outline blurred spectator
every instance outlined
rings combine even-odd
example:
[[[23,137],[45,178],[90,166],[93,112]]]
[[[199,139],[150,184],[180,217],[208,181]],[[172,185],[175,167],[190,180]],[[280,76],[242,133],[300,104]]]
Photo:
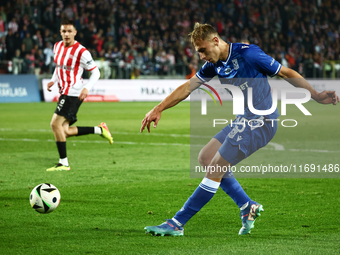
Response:
[[[169,62],[169,70],[170,74],[174,75],[175,74],[174,71],[175,69],[174,68],[176,63],[175,58],[175,56],[173,50],[169,50],[169,53],[167,54],[167,58]]]
[[[54,27],[54,17],[53,8],[53,4],[50,5],[45,7],[45,9],[44,9],[42,18],[43,22],[47,27],[48,28],[53,29]]]
[[[21,19],[20,24],[19,23],[20,27],[26,26],[27,27],[28,27],[30,23],[30,21],[28,15],[25,13]],[[31,30],[30,32],[32,32]]]
[[[32,36],[33,35],[36,33],[37,28],[39,28],[39,25],[41,26],[41,24],[37,24],[34,23],[34,20],[30,20],[29,24],[28,25],[28,30]]]
[[[0,37],[0,61],[6,60],[5,59],[6,55],[5,54],[5,48],[6,50],[5,44],[6,46],[5,41],[5,37]]]
[[[118,67],[119,69],[119,62],[121,58],[122,58],[121,53],[118,49],[118,47],[114,47],[111,51],[109,49],[107,52],[105,56],[105,57],[109,59],[112,68],[111,69],[112,77],[117,77],[119,72]]]
[[[285,55],[286,60],[287,58],[288,63],[288,67],[292,69],[296,70],[296,65],[295,56],[293,52],[292,51],[291,49],[288,54]]]
[[[108,51],[111,46],[112,49],[115,45],[113,41],[113,37],[112,36],[108,36],[108,39],[104,42],[103,49],[104,47],[105,51]]]
[[[44,65],[45,59],[45,57],[42,50],[38,48],[36,48],[35,55],[35,60],[34,64],[35,68],[35,74],[37,75],[42,74],[42,69]]]
[[[191,63],[190,62],[187,66],[187,70],[186,79],[189,79],[193,77],[196,73],[196,69],[195,69],[193,64]]]
[[[69,4],[68,4],[65,9],[64,9],[62,13],[66,15],[68,19],[73,19],[74,17],[74,13],[71,5]],[[76,12],[76,7],[75,10]]]
[[[186,79],[190,79],[191,78],[196,74],[197,66],[197,60],[194,59],[188,63],[187,62],[185,56],[183,59],[186,64]]]
[[[5,7],[4,6],[0,6],[0,16],[1,16],[4,23],[8,22],[7,21],[7,15],[5,11]]]
[[[102,38],[103,30],[99,30],[98,33],[96,33],[92,36],[91,41],[91,43],[97,51],[98,54],[101,50],[103,42]]]
[[[190,42],[188,42],[190,41],[186,42],[186,47],[185,45],[184,52],[185,54],[188,58],[192,58],[193,54],[193,52],[192,47]]]
[[[31,53],[32,48],[33,50],[34,43],[30,35],[30,33],[26,33],[25,37],[22,41],[22,45],[21,49],[24,54]]]
[[[100,49],[102,50],[98,53],[98,58],[102,58],[101,59],[105,58],[106,52],[104,49]]]
[[[4,37],[5,31],[5,23],[2,16],[0,16],[0,39],[3,35]]]
[[[34,24],[38,24],[41,23],[41,12],[42,4],[39,0],[39,3],[38,0],[34,0],[31,2],[30,9],[31,18],[34,22]]]
[[[35,34],[33,36],[33,40],[35,45],[37,45],[41,50],[43,46],[43,39],[41,35],[40,30],[37,30]]]
[[[27,33],[29,33],[29,31],[27,27],[27,25],[23,25],[23,26],[19,33],[20,35],[20,39],[23,40],[26,36]]]
[[[12,30],[8,30],[8,33],[5,40],[7,50],[7,54],[6,59],[11,59],[15,54],[15,52],[17,48],[15,46],[15,37],[13,33],[12,34]],[[20,53],[20,50],[19,51]]]
[[[23,59],[21,57],[21,53],[19,49],[16,49],[15,52],[15,56],[14,56],[12,61],[13,69],[13,74],[20,74],[22,73],[23,65]]]
[[[108,38],[112,37],[113,39],[115,35],[114,30],[111,26],[108,26],[106,30],[106,37]]]
[[[140,75],[141,71],[141,70],[143,67],[143,63],[144,63],[142,54],[143,53],[139,52],[135,59],[135,63],[134,74],[135,79],[138,79]]]
[[[124,69],[125,73],[124,78],[127,79],[131,78],[131,75],[133,75],[133,70],[135,61],[134,60],[133,50],[129,50],[125,55],[125,67]]]
[[[22,69],[22,73],[25,74],[33,74],[34,72],[34,62],[32,58],[31,54],[26,53],[23,61]]]
[[[17,32],[18,32],[19,25],[18,24],[15,17],[13,17],[11,21],[10,21],[8,25],[8,29],[11,30],[11,31],[13,34]]]
[[[105,49],[102,49],[104,41],[104,39],[102,35],[100,35],[97,40],[96,47],[96,49],[100,56],[101,55],[102,57],[104,51],[105,54]]]
[[[111,61],[116,62],[116,60],[120,59],[122,58],[122,54],[118,49],[118,47],[114,47],[112,51],[107,53],[109,54],[107,55],[108,57]]]
[[[310,54],[306,53],[304,55],[304,73],[306,78],[312,78],[313,76],[314,62],[312,56],[311,52]]]
[[[52,48],[52,44],[50,42],[46,42],[46,46],[43,51],[44,57],[44,63],[42,67],[42,72],[45,73],[51,73],[51,71],[53,68],[52,64],[54,56]]]
[[[54,11],[54,15],[55,19],[53,25],[54,29],[57,30],[58,30],[59,26],[61,22],[61,18],[63,7],[64,9],[63,1],[61,0],[56,0],[56,8],[54,8],[52,7]]]
[[[54,43],[53,40],[52,34],[50,33],[50,29],[46,28],[44,31],[43,42],[45,46],[46,44],[47,43]]]
[[[143,56],[142,54],[143,61],[142,72],[147,75],[150,74],[151,64],[151,60],[147,51],[145,51],[147,50],[143,51]]]

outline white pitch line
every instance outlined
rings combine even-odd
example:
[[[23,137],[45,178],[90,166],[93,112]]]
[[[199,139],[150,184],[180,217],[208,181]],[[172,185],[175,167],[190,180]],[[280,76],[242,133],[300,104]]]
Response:
[[[201,149],[204,145],[197,144],[193,145],[188,144],[176,143],[156,143],[136,142],[120,141],[116,141],[115,144],[137,145],[144,145],[165,146],[181,146],[190,147],[188,146],[201,147]],[[6,141],[27,142],[55,142],[55,140],[49,139],[45,140],[35,139],[22,138],[24,139],[4,138],[0,138],[0,141]],[[340,153],[340,151],[321,150],[309,149],[287,149],[288,151],[301,152],[308,152],[327,153]],[[108,142],[105,141],[97,141],[75,140],[70,140],[69,143],[103,143],[103,144]],[[274,150],[283,151],[280,149],[276,149],[281,147],[275,147],[274,145],[274,148],[270,148],[266,147],[260,149],[265,150]]]
[[[309,152],[326,153],[340,153],[340,151],[336,151],[324,150],[306,149],[287,149],[288,151],[299,152]],[[263,147],[263,148],[260,149],[262,150],[277,150],[274,148]],[[280,151],[282,151],[281,149]]]
[[[111,132],[112,134],[125,135],[135,135],[158,136],[182,137],[195,138],[211,138],[211,136],[195,136],[188,134],[176,134],[154,133],[148,133],[142,134],[144,133],[122,132]],[[180,143],[154,143],[136,142],[120,141],[116,141],[115,144],[140,145],[152,145],[169,146],[167,145],[174,146],[189,146],[202,147],[206,145],[201,145],[197,144],[193,145]],[[53,132],[49,129],[18,129],[4,128],[0,128],[0,131],[9,131],[32,132],[49,132],[47,133]],[[307,152],[328,153],[340,153],[340,151],[321,150],[311,149],[287,149],[287,150],[297,152]],[[29,139],[20,139],[4,138],[0,138],[0,141],[16,141],[39,142],[55,142],[55,140],[47,139],[49,140]],[[265,150],[286,151],[283,145],[277,143],[269,142],[268,144],[275,148],[268,148],[268,146],[261,149]],[[93,141],[77,140],[73,140],[68,142],[85,143],[108,143],[105,141]]]
[[[284,151],[285,149],[283,145],[277,143],[269,142],[268,145],[270,145],[274,147],[274,150]]]
[[[165,146],[190,146],[190,144],[172,143],[155,143],[137,142],[117,141],[115,141],[114,144],[118,144],[137,145],[146,145]],[[30,139],[22,138],[24,139],[5,138],[0,138],[0,141],[6,141],[25,142],[55,142],[55,140],[49,139],[45,140],[35,139]],[[107,141],[96,141],[76,140],[69,140],[68,143],[107,143]]]
[[[326,153],[340,153],[340,151],[334,151],[324,150],[308,149],[289,149],[289,151],[304,152],[311,152]]]
[[[137,132],[111,132],[111,134],[126,135],[140,135],[157,136],[161,136],[180,137],[186,137],[190,138],[191,137],[195,137],[210,138],[210,135],[209,137],[201,136],[193,136],[189,134],[175,134],[157,133],[148,133],[147,131],[143,133]],[[10,131],[27,132],[35,132],[50,133],[53,131],[49,129],[20,129],[4,128],[0,128],[0,131],[4,131],[6,132]]]

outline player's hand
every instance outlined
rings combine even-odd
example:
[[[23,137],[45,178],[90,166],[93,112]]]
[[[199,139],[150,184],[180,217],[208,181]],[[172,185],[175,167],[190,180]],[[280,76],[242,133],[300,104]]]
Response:
[[[47,86],[47,90],[51,92],[52,91],[51,88],[54,84],[54,82],[52,81],[48,83]]]
[[[324,104],[331,104],[336,105],[339,101],[339,97],[340,96],[336,95],[335,91],[327,91],[325,90],[318,94],[318,98],[314,99],[319,103]]]
[[[144,132],[143,131],[146,125],[149,133],[150,133],[150,128],[151,122],[155,122],[154,123],[153,127],[156,128],[159,121],[161,117],[161,111],[159,111],[156,107],[153,109],[148,113],[146,115],[142,122],[142,126],[141,127],[140,132]]]
[[[85,88],[83,88],[78,98],[79,98],[79,100],[83,101],[88,95],[88,90]]]

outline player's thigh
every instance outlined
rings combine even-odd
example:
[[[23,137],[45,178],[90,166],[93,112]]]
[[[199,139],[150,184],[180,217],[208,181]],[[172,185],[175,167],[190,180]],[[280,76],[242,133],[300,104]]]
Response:
[[[209,166],[209,170],[206,171],[206,177],[213,180],[217,181],[221,181],[221,180],[226,173],[229,172],[231,165],[232,164],[225,159],[224,159],[219,152],[220,151],[217,151],[210,163]]]
[[[64,116],[61,116],[55,113],[54,113],[52,117],[51,124],[52,128],[53,126],[57,127],[56,126],[62,127],[63,125],[67,120]]]
[[[222,143],[218,140],[216,138],[212,138],[201,150],[198,156],[198,159],[201,165],[204,166],[208,166],[213,158],[220,147]]]

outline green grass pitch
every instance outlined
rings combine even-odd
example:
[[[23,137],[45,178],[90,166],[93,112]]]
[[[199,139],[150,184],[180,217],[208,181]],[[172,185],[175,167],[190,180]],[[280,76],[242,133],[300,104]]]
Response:
[[[174,215],[202,180],[190,178],[190,104],[186,101],[164,112],[157,128],[148,133],[139,134],[140,122],[146,114],[156,103],[84,103],[79,110],[77,126],[94,126],[105,120],[112,132],[115,143],[111,145],[99,136],[93,135],[69,138],[67,144],[71,172],[46,172],[45,169],[58,162],[58,155],[53,135],[49,125],[56,103],[0,104],[0,254],[337,254],[340,247],[339,192],[340,182],[338,178],[240,178],[239,181],[251,198],[263,204],[265,210],[257,221],[251,235],[237,236],[241,225],[238,208],[228,196],[220,189],[209,203],[185,225],[184,237],[157,237],[145,234],[143,228],[148,225],[158,225]],[[305,107],[314,115],[306,118],[294,105],[288,108],[288,118],[295,118],[300,122],[296,128],[279,127],[278,132],[272,142],[283,146],[284,150],[279,151],[268,145],[244,161],[242,165],[279,164],[340,164],[339,147],[340,106],[323,106],[310,101]],[[29,206],[29,195],[33,187],[44,182],[53,183],[61,192],[61,203],[53,213],[43,215],[36,212]]]

